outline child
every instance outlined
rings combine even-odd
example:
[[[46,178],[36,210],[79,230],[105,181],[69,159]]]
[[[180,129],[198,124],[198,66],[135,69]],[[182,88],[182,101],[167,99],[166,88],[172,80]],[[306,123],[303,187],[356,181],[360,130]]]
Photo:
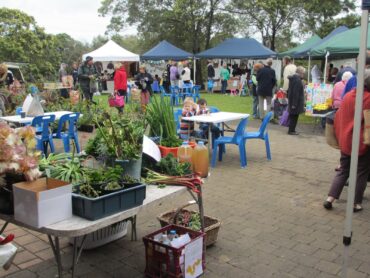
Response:
[[[207,106],[207,101],[204,99],[199,99],[197,103],[199,107],[197,114],[198,115],[202,115],[211,113]],[[203,138],[208,139],[208,134],[209,124],[205,123],[200,123],[199,127],[200,129],[200,136]],[[212,136],[212,140],[213,140],[219,137],[221,133],[220,129],[216,126],[212,124],[211,128]]]
[[[193,135],[194,133],[194,122],[181,119],[180,128],[180,138],[183,140],[189,140],[189,137]],[[182,112],[182,117],[190,117],[196,115],[197,106],[194,102],[192,98],[186,98],[184,101]]]

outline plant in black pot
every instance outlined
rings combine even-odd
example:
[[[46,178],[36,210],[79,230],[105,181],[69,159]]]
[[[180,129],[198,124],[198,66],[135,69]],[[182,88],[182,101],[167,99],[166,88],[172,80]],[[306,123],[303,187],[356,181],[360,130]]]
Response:
[[[41,172],[38,169],[38,163],[41,153],[36,150],[35,131],[33,127],[28,126],[17,129],[12,129],[5,122],[0,122],[0,203],[0,212],[9,214],[13,214],[12,184],[22,181],[32,181],[41,176]]]
[[[103,113],[102,117],[103,122],[96,121],[98,128],[98,135],[100,138],[96,143],[99,145],[96,147],[108,157],[107,161],[115,162],[111,164],[119,165],[123,167],[124,174],[127,174],[139,180],[141,176],[142,152],[142,147],[144,132],[144,119],[133,113],[127,113],[113,117],[107,113]]]

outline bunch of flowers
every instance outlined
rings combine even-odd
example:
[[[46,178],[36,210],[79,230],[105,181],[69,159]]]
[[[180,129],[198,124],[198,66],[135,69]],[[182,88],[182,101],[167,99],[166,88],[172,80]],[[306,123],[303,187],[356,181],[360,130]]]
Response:
[[[27,126],[17,129],[13,129],[3,122],[0,122],[0,176],[9,172],[23,174],[27,180],[32,181],[41,176],[41,172],[39,171],[38,164],[39,158],[41,154],[39,151],[36,151],[36,146],[35,131],[33,127]]]

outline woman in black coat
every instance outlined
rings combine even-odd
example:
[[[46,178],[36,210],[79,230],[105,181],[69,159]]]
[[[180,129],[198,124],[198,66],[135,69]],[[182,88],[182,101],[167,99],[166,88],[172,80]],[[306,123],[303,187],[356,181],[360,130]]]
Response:
[[[299,133],[295,131],[298,120],[299,114],[304,113],[304,87],[302,79],[303,79],[305,72],[305,68],[301,67],[297,67],[296,74],[288,77],[289,81],[288,96],[288,101],[289,123],[289,128],[288,135],[298,135]]]

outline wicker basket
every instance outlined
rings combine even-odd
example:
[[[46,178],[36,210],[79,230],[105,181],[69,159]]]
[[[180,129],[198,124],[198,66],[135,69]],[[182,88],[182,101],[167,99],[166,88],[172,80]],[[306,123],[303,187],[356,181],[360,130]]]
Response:
[[[207,247],[212,245],[217,241],[218,233],[221,223],[219,220],[208,216],[204,216],[205,227],[206,239],[206,245]],[[178,212],[182,213],[184,212],[197,213],[196,211],[188,210],[182,208],[179,212],[179,210],[173,210],[162,214],[157,217],[162,227],[172,224],[177,221],[174,221],[174,216],[179,213]]]

